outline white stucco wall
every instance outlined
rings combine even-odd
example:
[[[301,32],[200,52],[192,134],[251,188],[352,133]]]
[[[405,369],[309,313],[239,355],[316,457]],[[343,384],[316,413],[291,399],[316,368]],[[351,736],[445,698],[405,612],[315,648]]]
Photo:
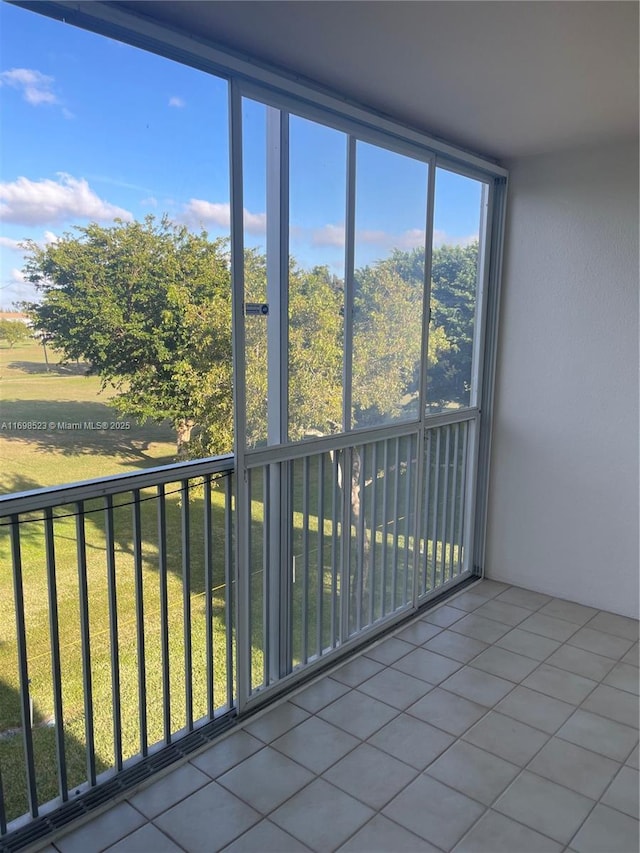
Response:
[[[639,515],[638,188],[638,150],[635,144],[621,143],[593,149],[526,158],[511,162],[509,203],[500,328],[486,562],[486,576],[627,615],[638,615],[639,583]]]

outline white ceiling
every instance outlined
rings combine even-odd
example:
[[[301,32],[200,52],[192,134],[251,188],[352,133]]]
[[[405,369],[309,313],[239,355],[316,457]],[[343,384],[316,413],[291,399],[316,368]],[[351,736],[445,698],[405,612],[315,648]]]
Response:
[[[143,15],[295,72],[412,126],[487,156],[504,159],[557,149],[589,145],[612,138],[632,137],[638,135],[638,2],[486,2],[457,2],[342,0],[258,0],[198,0],[130,0],[123,5]]]

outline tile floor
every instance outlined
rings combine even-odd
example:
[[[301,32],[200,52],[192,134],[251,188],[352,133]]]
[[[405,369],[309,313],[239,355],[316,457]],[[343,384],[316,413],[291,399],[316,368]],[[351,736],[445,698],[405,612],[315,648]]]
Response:
[[[579,853],[636,853],[638,849],[638,621],[491,581],[481,582],[284,700],[158,779],[44,848],[50,853],[168,853],[172,852],[281,853],[288,851],[412,853],[453,850],[457,853],[541,853],[564,850]]]

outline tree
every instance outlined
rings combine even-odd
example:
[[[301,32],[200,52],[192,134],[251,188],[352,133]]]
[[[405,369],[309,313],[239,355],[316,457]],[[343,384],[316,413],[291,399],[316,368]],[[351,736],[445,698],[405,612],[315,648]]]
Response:
[[[116,391],[115,402],[120,410],[140,419],[169,420],[176,431],[178,455],[185,454],[194,424],[205,425],[196,450],[217,453],[228,451],[232,445],[231,406],[231,323],[227,243],[223,240],[210,241],[205,231],[195,235],[183,227],[148,216],[144,222],[118,222],[106,228],[92,223],[44,247],[28,242],[25,274],[39,289],[43,301],[27,306],[35,327],[69,360],[83,358],[91,364],[89,372],[100,376],[103,390],[110,386]]]
[[[31,337],[31,332],[28,326],[23,321],[14,321],[0,317],[0,340],[6,340],[11,350],[16,344],[24,341]]]

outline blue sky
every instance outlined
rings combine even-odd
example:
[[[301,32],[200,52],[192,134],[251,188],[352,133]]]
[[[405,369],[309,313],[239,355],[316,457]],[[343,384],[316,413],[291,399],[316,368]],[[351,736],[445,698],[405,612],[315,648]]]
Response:
[[[0,116],[2,136],[0,163],[0,308],[9,309],[16,300],[31,298],[32,288],[21,281],[22,253],[16,243],[28,238],[43,243],[91,220],[108,225],[117,215],[126,220],[165,214],[194,228],[205,227],[213,237],[228,233],[229,210],[227,87],[225,81],[156,56],[0,2]],[[291,251],[302,265],[327,264],[340,276],[343,270],[346,137],[344,133],[292,116],[290,148]],[[356,206],[356,264],[365,264],[385,256],[393,247],[410,248],[423,242],[427,167],[422,163],[358,142]],[[265,107],[252,101],[244,103],[245,237],[248,245],[264,246],[265,202]],[[437,175],[434,243],[467,242],[478,234],[479,184],[441,171]]]

